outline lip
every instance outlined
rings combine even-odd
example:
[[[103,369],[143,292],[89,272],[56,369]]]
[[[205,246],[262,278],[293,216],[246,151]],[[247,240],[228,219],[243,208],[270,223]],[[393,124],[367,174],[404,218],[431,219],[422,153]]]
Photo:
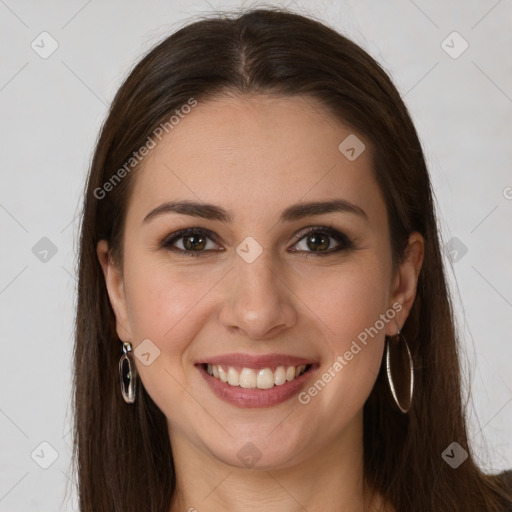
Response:
[[[206,364],[221,365],[236,367],[245,367],[254,369],[271,368],[275,368],[279,366],[315,365],[316,361],[310,359],[302,358],[290,355],[282,354],[253,355],[241,353],[230,353],[228,354],[214,356],[197,361],[195,364],[200,365]]]
[[[320,364],[309,359],[280,354],[276,354],[261,356],[253,356],[246,354],[226,354],[221,356],[217,356],[197,362],[196,367],[214,394],[223,401],[240,408],[260,408],[276,406],[290,399],[300,391],[312,377]],[[280,366],[286,366],[309,365],[309,369],[297,378],[269,389],[251,389],[229,385],[210,375],[206,371],[204,366],[208,364],[223,364],[227,366],[239,367],[241,366],[254,369],[269,368]]]

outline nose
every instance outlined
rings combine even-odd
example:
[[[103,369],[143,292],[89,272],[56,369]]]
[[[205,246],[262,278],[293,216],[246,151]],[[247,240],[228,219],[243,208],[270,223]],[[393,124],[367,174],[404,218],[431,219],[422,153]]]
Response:
[[[293,303],[294,294],[285,280],[285,276],[280,273],[277,265],[273,264],[271,251],[264,251],[256,260],[249,264],[237,255],[234,264],[234,269],[231,271],[227,296],[219,315],[219,320],[228,330],[254,340],[267,340],[290,328],[296,323],[297,313]]]

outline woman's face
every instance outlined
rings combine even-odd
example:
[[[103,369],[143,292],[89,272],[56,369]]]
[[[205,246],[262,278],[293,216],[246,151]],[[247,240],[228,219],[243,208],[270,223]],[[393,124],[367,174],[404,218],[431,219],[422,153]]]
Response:
[[[361,432],[363,406],[375,382],[382,359],[385,334],[393,336],[404,322],[413,300],[421,256],[417,241],[398,273],[392,273],[390,238],[385,202],[372,173],[369,142],[332,118],[318,103],[304,97],[226,97],[197,104],[145,158],[128,205],[124,237],[122,274],[107,258],[104,241],[98,247],[121,340],[134,344],[137,368],[144,387],[167,418],[173,448],[181,445],[235,466],[284,467],[303,461]],[[199,204],[187,209],[169,205],[185,201]],[[189,234],[174,235],[187,228]]]

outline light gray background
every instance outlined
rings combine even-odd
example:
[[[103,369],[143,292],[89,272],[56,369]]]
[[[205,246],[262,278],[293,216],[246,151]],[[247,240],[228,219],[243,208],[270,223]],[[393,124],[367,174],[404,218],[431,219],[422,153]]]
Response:
[[[0,56],[1,159],[0,222],[2,236],[0,275],[1,346],[0,397],[0,511],[77,510],[70,466],[70,393],[75,291],[75,246],[78,230],[77,211],[94,143],[108,106],[127,71],[152,45],[199,14],[242,6],[242,2],[116,1],[28,1],[0,0]],[[511,136],[512,104],[511,31],[512,5],[510,0],[452,1],[358,1],[272,3],[317,16],[354,39],[386,67],[405,99],[423,141],[439,206],[444,242],[456,237],[468,252],[459,252],[450,272],[468,374],[466,390],[472,389],[473,401],[469,403],[471,436],[481,467],[492,473],[512,466],[512,346],[510,333],[512,329],[512,153]],[[60,46],[48,59],[41,58],[30,46],[43,30],[49,32]],[[458,58],[451,58],[440,45],[455,30],[470,44]],[[57,247],[57,253],[43,262],[31,250],[45,236]],[[452,53],[462,48],[460,39],[447,39]],[[59,456],[46,470],[39,466],[52,462],[52,448]],[[245,2],[245,8],[261,4]]]

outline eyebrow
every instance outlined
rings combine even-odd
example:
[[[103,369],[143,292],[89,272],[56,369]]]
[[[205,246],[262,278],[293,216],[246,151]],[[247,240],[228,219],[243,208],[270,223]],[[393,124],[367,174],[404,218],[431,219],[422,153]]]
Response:
[[[143,223],[146,223],[157,217],[165,214],[174,213],[204,218],[211,220],[216,220],[229,223],[234,219],[231,213],[223,208],[212,204],[184,200],[163,203],[150,211],[144,218]],[[333,199],[335,200],[301,203],[297,203],[286,208],[281,214],[278,222],[289,222],[299,220],[306,217],[335,212],[350,213],[357,215],[368,221],[367,213],[358,206],[344,199]]]

